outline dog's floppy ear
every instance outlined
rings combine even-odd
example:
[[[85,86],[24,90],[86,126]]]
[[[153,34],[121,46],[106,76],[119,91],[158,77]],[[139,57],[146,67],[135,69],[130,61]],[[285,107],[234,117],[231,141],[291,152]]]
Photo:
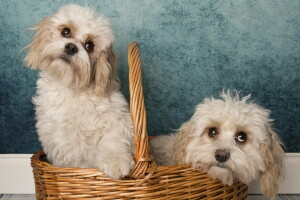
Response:
[[[178,135],[176,138],[174,149],[175,152],[172,154],[174,155],[172,159],[174,163],[179,165],[186,164],[187,154],[186,150],[187,146],[191,140],[192,139],[191,135],[193,131],[193,123],[192,121],[188,121],[181,125],[180,129],[178,131]]]
[[[278,190],[278,185],[281,177],[283,176],[284,172],[284,168],[283,161],[285,157],[284,151],[281,147],[281,142],[277,135],[276,134],[272,129],[270,124],[266,124],[265,126],[269,139],[270,143],[261,145],[260,149],[266,166],[266,170],[261,173],[260,177],[260,181],[261,189],[264,195],[268,196],[270,199],[274,199]]]
[[[32,40],[31,44],[30,44],[23,49],[28,49],[28,52],[24,60],[24,64],[29,67],[33,69],[37,69],[39,66],[41,61],[40,58],[41,50],[47,39],[50,39],[51,32],[49,30],[50,22],[50,18],[46,17],[48,18],[45,18],[38,24],[34,27],[29,29],[29,30],[36,31],[36,32]]]
[[[103,97],[108,96],[111,92],[116,90],[119,89],[119,84],[118,79],[116,73],[116,56],[113,51],[111,46],[107,51],[102,51],[101,54],[96,62],[95,67],[95,78],[94,76],[95,84],[95,90],[96,94]]]

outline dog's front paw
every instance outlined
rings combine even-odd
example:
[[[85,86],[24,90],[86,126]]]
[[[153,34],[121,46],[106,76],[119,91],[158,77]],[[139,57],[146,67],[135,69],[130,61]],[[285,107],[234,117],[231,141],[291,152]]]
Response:
[[[135,163],[132,156],[128,155],[121,154],[117,155],[111,155],[103,156],[100,160],[98,167],[103,173],[110,177],[114,179],[120,179],[128,175],[133,167]]]
[[[211,167],[208,171],[208,175],[212,177],[214,179],[216,179],[222,182],[223,184],[231,186],[233,184],[234,180],[233,175],[229,170],[222,168],[214,166],[215,167]]]

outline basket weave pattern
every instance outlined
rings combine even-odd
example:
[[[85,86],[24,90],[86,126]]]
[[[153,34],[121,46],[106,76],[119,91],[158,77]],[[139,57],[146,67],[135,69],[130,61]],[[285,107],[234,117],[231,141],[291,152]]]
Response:
[[[122,180],[115,180],[108,177],[100,171],[96,169],[66,168],[56,167],[40,159],[44,154],[42,150],[34,154],[31,160],[34,174],[36,191],[36,197],[38,200],[45,199],[123,199],[141,199],[174,200],[190,199],[217,200],[245,200],[247,197],[247,186],[238,182],[232,186],[227,186],[210,178],[206,173],[194,169],[188,165],[166,166],[157,166],[153,159],[149,153],[148,137],[146,129],[146,113],[145,109],[141,75],[141,61],[139,53],[139,48],[138,43],[134,42],[129,45],[128,54],[130,93],[130,110],[134,126],[135,136],[135,156],[136,164],[130,175]]]

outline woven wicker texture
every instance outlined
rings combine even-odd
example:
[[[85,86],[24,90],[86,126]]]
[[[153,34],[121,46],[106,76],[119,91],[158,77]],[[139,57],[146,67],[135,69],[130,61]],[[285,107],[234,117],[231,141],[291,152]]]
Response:
[[[247,196],[247,186],[238,182],[232,186],[226,186],[217,181],[213,180],[205,173],[200,170],[196,170],[187,165],[173,166],[157,166],[149,153],[148,138],[146,127],[146,115],[144,103],[141,74],[141,61],[139,53],[139,48],[138,43],[134,42],[129,45],[128,54],[130,85],[130,109],[135,131],[135,156],[136,164],[130,175],[126,178],[122,180],[114,180],[109,178],[100,171],[96,169],[64,168],[56,167],[41,159],[44,155],[43,150],[34,154],[31,160],[31,164],[33,168],[36,190],[36,198],[39,199],[135,199],[180,200],[184,199],[223,200],[245,200]]]

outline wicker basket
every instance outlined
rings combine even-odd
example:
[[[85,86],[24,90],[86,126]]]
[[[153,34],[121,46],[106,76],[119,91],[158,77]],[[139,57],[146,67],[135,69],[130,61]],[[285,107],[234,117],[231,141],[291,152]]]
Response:
[[[212,179],[205,173],[200,170],[196,170],[187,165],[169,166],[157,166],[149,154],[148,139],[146,128],[146,116],[143,93],[141,75],[141,63],[138,44],[134,42],[129,45],[128,54],[130,89],[130,109],[135,131],[135,156],[136,164],[130,175],[126,178],[122,180],[114,180],[109,178],[100,171],[96,169],[66,168],[56,167],[43,160],[44,152],[40,151],[34,154],[31,160],[35,180],[36,194],[36,199],[136,199],[178,200],[187,199],[224,200],[245,200],[247,197],[247,186],[241,183],[237,183],[230,187]]]

